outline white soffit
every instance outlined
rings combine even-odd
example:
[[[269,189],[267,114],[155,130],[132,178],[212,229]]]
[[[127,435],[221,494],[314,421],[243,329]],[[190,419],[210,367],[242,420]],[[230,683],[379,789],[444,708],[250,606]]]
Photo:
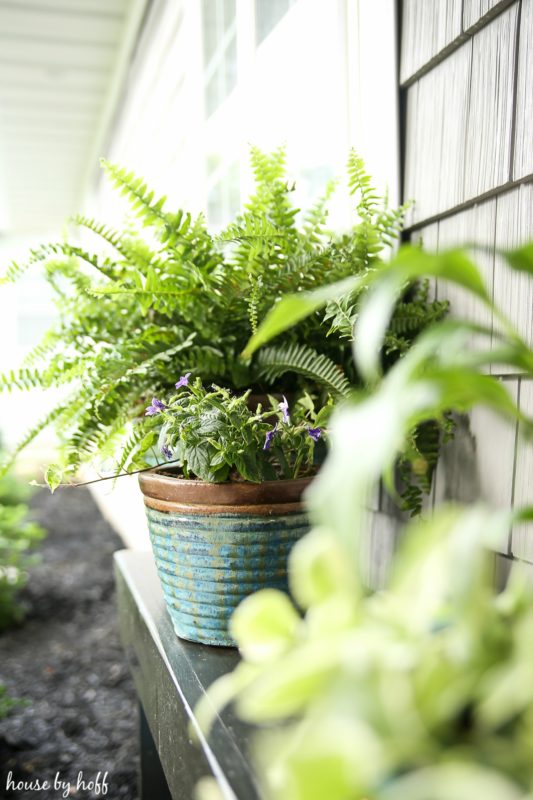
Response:
[[[97,164],[112,119],[139,30],[147,0],[0,0],[0,235],[45,232],[59,228],[67,217],[81,208],[84,195]]]

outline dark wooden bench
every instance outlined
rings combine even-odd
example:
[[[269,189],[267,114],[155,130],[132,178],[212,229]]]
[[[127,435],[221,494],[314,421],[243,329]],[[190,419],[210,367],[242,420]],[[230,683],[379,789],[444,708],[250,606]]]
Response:
[[[134,680],[140,703],[140,732],[141,754],[140,800],[192,800],[196,783],[203,776],[215,776],[223,797],[233,800],[255,800],[261,796],[247,757],[248,730],[229,710],[218,717],[208,739],[200,733],[198,744],[190,740],[189,723],[195,724],[194,707],[214,679],[231,670],[238,661],[238,654],[234,649],[209,647],[180,640],[175,634],[165,606],[151,554],[132,551],[122,551],[115,554],[115,562],[120,628],[127,659]]]

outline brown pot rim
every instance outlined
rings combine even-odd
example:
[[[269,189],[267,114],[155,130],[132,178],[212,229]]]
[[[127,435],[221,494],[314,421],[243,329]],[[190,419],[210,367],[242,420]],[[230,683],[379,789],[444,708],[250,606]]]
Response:
[[[170,471],[170,468],[165,467],[139,474],[139,484],[147,505],[152,505],[152,501],[161,501],[165,503],[175,503],[182,506],[204,506],[234,507],[237,514],[240,507],[260,506],[271,505],[301,504],[303,491],[310,485],[313,477],[267,481],[260,483],[242,482],[210,483],[198,480],[190,480],[161,473]]]

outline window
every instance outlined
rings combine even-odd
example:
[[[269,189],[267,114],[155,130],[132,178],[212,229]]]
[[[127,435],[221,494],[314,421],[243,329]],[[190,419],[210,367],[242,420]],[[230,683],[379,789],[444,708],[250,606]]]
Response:
[[[220,0],[208,2],[203,5],[204,48],[207,92],[205,129],[207,197],[207,216],[210,226],[217,229],[229,220],[252,189],[253,183],[249,168],[249,146],[252,142],[267,151],[286,144],[289,168],[297,184],[296,203],[305,209],[322,192],[328,179],[337,175],[343,175],[350,142],[350,123],[346,66],[346,33],[343,5],[306,0],[239,0],[231,7],[236,14],[231,22],[222,17]],[[232,92],[218,93],[215,113],[209,93],[214,76],[212,64],[222,65],[222,56],[230,41],[236,55],[238,70]],[[348,205],[345,201],[343,211],[335,214],[332,221],[341,226],[348,223]]]
[[[209,225],[215,229],[225,225],[254,187],[249,162],[249,148],[252,143],[267,151],[286,144],[290,173],[297,185],[296,205],[306,209],[332,176],[344,177],[348,149],[354,145],[364,158],[380,190],[389,189],[392,204],[397,198],[397,124],[396,39],[394,0],[373,3],[360,0],[193,0],[152,4],[152,23],[134,64],[135,81],[131,83],[107,153],[109,159],[130,165],[160,195],[168,195],[168,208],[183,207],[195,213],[206,211]],[[351,222],[353,205],[342,185],[332,200],[331,227],[341,227]],[[94,214],[103,213],[113,224],[116,199],[103,181]]]
[[[237,36],[236,13],[236,0],[203,0],[202,12],[203,30],[203,42],[205,81],[205,99],[207,116],[211,115],[236,86],[237,80]]]
[[[256,40],[257,44],[261,43],[275,27],[286,13],[295,0],[255,0],[255,18]]]

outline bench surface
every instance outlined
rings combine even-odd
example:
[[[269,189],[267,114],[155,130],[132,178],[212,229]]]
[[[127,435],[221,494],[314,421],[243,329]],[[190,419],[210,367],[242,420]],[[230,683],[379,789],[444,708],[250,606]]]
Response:
[[[201,776],[215,776],[223,797],[229,800],[257,800],[260,793],[248,759],[247,746],[250,730],[228,710],[218,717],[208,738],[199,733],[199,744],[192,742],[189,733],[189,723],[195,724],[194,707],[209,686],[216,678],[232,670],[239,660],[235,649],[214,647],[187,642],[177,638],[168,615],[151,553],[122,550],[114,555],[120,627],[127,659],[141,704],[141,797],[153,798],[158,766],[153,766],[158,757],[168,788],[167,796],[177,800],[190,800],[194,795],[194,787]]]

